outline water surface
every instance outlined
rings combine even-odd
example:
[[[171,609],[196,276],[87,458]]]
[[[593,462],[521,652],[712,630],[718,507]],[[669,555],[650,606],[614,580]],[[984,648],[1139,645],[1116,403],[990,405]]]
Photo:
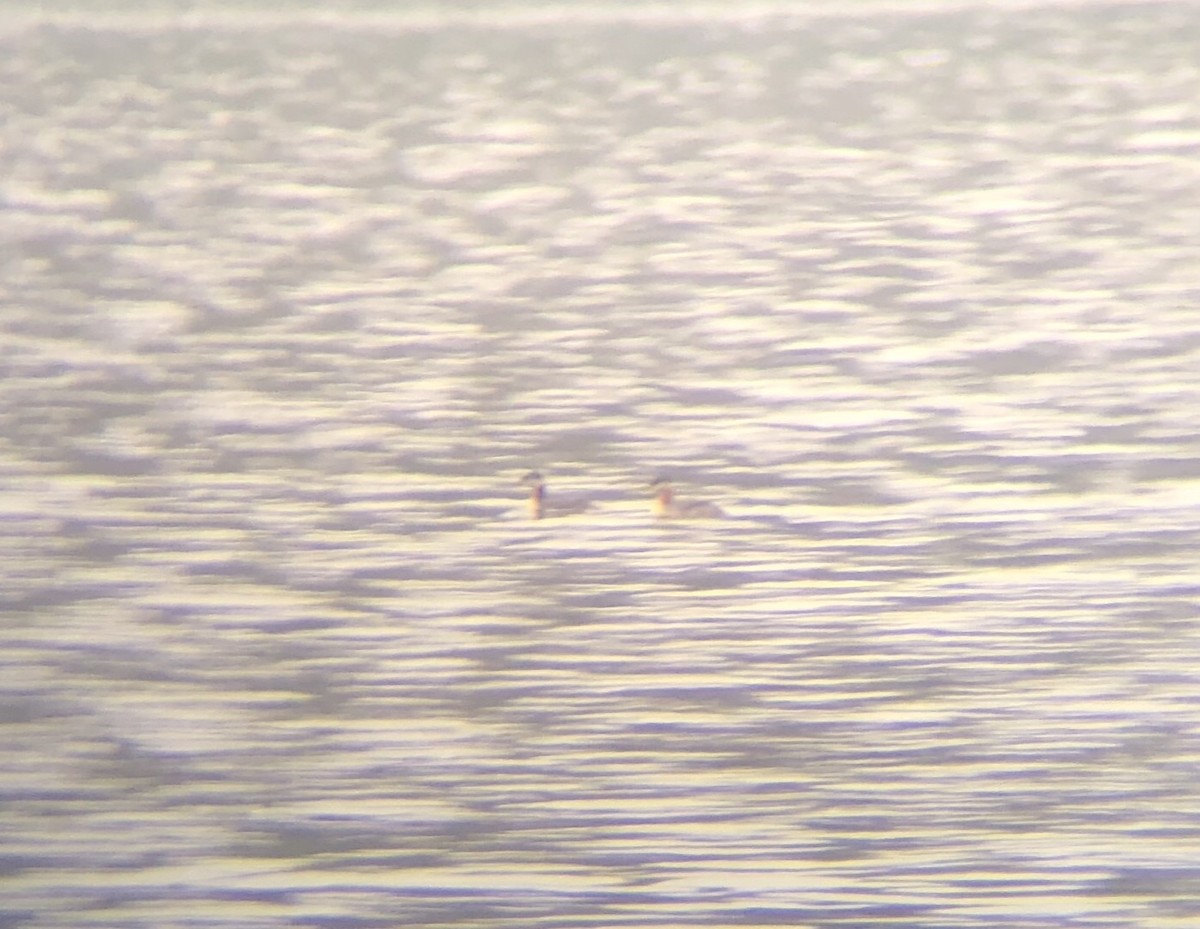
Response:
[[[1200,693],[1196,547],[1200,477],[1198,194],[1200,21],[1188,4],[1082,5],[1015,14],[990,8],[824,15],[533,18],[510,24],[379,17],[267,26],[249,17],[14,28],[3,38],[4,263],[0,278],[0,663],[3,925],[15,927],[438,926],[1186,927],[1200,918]],[[651,518],[644,484],[658,472],[727,509],[725,520],[666,524]],[[597,506],[582,516],[529,523],[516,479],[533,466],[547,473],[551,493],[590,493]]]

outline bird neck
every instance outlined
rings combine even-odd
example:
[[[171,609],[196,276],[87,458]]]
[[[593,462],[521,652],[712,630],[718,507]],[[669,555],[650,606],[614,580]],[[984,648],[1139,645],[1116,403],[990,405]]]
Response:
[[[540,482],[532,486],[529,499],[529,508],[530,514],[533,519],[538,519],[542,518],[544,507],[544,498],[545,494],[544,487]]]

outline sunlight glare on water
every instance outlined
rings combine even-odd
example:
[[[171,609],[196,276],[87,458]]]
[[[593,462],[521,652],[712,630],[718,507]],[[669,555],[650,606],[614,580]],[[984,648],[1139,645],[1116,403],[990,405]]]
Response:
[[[1200,265],[1196,264],[1197,13],[1189,4],[887,5],[861,10],[562,7],[275,18],[233,11],[10,23],[5,42],[6,259],[0,277],[0,606],[1,923],[6,927],[463,926],[1190,927],[1200,918],[1200,689],[1196,600],[1200,486]],[[650,504],[654,477],[669,476],[678,499],[717,503],[724,519],[655,519]],[[532,521],[523,474],[544,474],[547,505],[587,511]]]

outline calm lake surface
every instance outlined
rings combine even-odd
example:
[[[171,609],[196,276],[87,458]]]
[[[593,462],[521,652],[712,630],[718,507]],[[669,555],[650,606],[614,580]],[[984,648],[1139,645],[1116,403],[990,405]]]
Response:
[[[236,16],[8,26],[2,34],[0,302],[0,927],[216,927],[818,927],[1181,929],[1200,925],[1200,10],[1185,3],[1009,8],[983,3],[946,10],[634,13],[595,7],[573,17],[517,7],[489,19],[367,16],[275,22]],[[645,485],[658,472],[728,512],[725,520],[655,521]],[[550,495],[590,494],[596,506],[579,517],[528,521],[518,480],[531,467],[546,474]]]

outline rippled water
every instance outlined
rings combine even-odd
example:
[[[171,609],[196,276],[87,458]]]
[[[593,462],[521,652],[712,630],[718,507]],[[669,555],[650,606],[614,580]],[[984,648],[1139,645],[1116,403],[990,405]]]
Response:
[[[245,20],[10,29],[3,39],[4,258],[0,279],[1,924],[6,927],[411,926],[1187,927],[1200,921],[1200,699],[1197,531],[1200,527],[1200,199],[1200,14],[1189,4],[1084,5],[1019,12],[982,5],[943,13],[641,17],[591,8],[586,18],[348,19],[286,27]],[[659,471],[729,512],[723,521],[657,522],[644,485]],[[517,478],[537,466],[554,492],[593,494],[592,512],[530,523]]]

